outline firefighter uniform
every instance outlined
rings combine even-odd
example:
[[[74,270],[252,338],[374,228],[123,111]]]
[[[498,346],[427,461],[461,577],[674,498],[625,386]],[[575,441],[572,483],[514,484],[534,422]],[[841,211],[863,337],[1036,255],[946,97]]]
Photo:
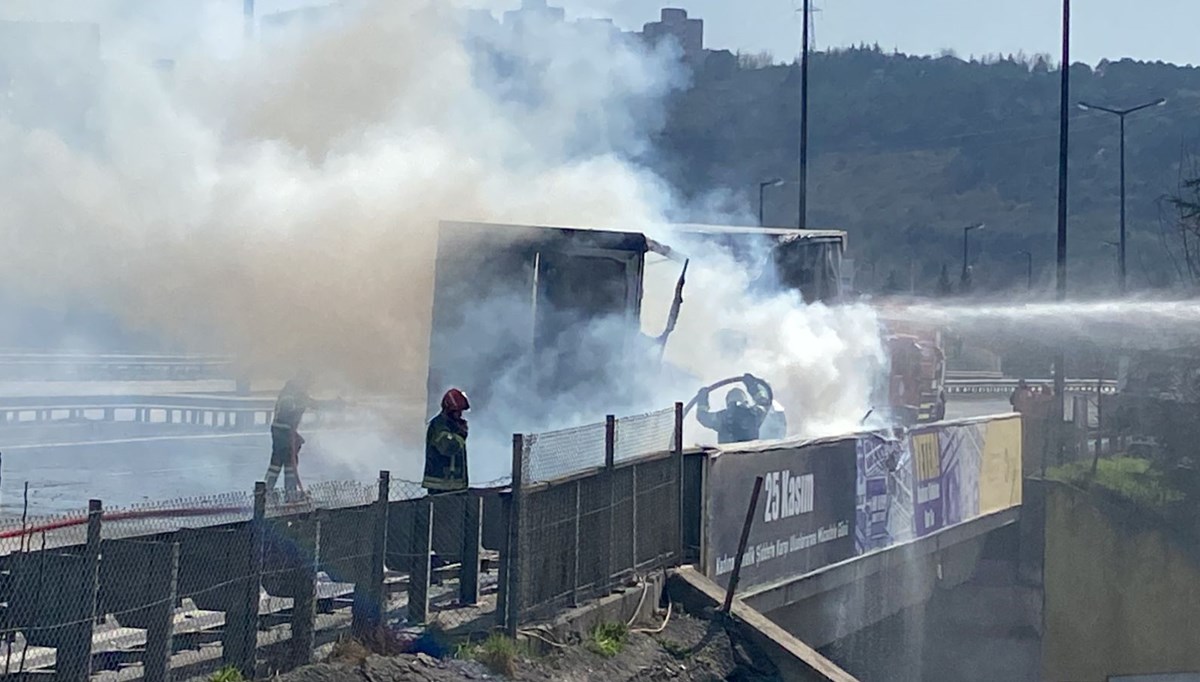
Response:
[[[297,432],[305,412],[313,403],[306,389],[306,382],[299,380],[292,380],[285,385],[277,400],[271,425],[272,445],[271,460],[265,479],[267,490],[273,490],[280,472],[284,472],[284,490],[290,496],[300,491],[300,482],[298,474],[298,453],[305,440]]]
[[[426,437],[426,452],[423,483],[423,487],[432,494],[459,491],[468,489],[467,449],[466,442],[468,434],[467,422],[461,414],[470,408],[465,394],[457,389],[450,389],[442,399],[442,411],[429,422]]]
[[[762,426],[773,404],[769,391],[762,381],[748,374],[743,377],[743,382],[753,394],[753,402],[747,399],[745,393],[738,389],[733,389],[726,395],[726,409],[711,413],[708,400],[710,394],[706,388],[700,392],[697,408],[697,419],[701,425],[717,431],[719,444],[744,442],[758,440]]]

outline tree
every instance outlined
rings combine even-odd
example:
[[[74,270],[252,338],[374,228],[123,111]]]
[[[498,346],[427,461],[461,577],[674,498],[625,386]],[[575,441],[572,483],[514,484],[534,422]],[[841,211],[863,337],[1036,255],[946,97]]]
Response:
[[[948,266],[943,262],[937,284],[937,295],[941,297],[946,297],[952,295],[953,289],[948,272]]]
[[[1177,271],[1185,286],[1193,287],[1200,283],[1200,163],[1193,157],[1188,157],[1185,163],[1181,163],[1181,176],[1177,190],[1167,199],[1174,210],[1174,238],[1178,256],[1168,248]],[[1183,264],[1178,263],[1178,257],[1182,257]]]

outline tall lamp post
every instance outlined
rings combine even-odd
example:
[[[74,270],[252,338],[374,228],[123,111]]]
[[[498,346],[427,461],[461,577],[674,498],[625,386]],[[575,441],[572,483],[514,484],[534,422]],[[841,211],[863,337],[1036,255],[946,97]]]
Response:
[[[983,222],[963,227],[963,252],[962,265],[961,280],[965,282],[967,278],[969,259],[969,235],[972,231],[982,229],[986,226]]]
[[[1119,263],[1119,284],[1121,293],[1125,293],[1127,280],[1126,253],[1126,146],[1125,141],[1126,117],[1136,112],[1153,107],[1164,105],[1167,101],[1164,97],[1128,109],[1118,109],[1082,102],[1077,103],[1080,109],[1100,111],[1118,116],[1120,121],[1120,216],[1119,249],[1118,257]]]
[[[1056,278],[1057,300],[1065,302],[1067,295],[1067,237],[1069,122],[1070,62],[1070,0],[1062,0],[1062,56],[1060,64],[1060,118],[1058,184],[1056,259]],[[1054,361],[1054,384],[1055,398],[1054,415],[1056,432],[1062,432],[1065,412],[1065,351],[1060,347]],[[1047,464],[1044,452],[1041,464],[1041,474],[1045,476]],[[1062,433],[1056,433],[1056,450],[1061,447]]]
[[[783,184],[783,180],[779,178],[775,178],[770,180],[759,182],[759,190],[758,223],[760,227],[765,225],[764,220],[764,203],[765,189],[768,187],[776,187]]]
[[[1027,290],[1032,290],[1032,252],[1025,250],[1020,250],[1019,255],[1025,256],[1027,265]]]
[[[807,170],[808,148],[808,65],[810,48],[809,41],[810,0],[803,0],[802,7],[802,41],[800,62],[801,78],[800,124],[798,228],[803,229],[807,228]]]

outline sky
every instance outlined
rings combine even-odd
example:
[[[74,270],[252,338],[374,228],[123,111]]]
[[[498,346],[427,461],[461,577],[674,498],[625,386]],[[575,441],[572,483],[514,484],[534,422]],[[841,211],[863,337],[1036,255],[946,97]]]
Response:
[[[962,57],[992,53],[1045,53],[1060,54],[1061,2],[1057,0],[813,0],[816,48],[878,42],[883,49],[897,48],[907,53],[934,54],[952,48]],[[1159,60],[1181,64],[1200,64],[1200,41],[1195,40],[1195,27],[1200,25],[1200,0],[1075,0],[1072,21],[1072,61],[1094,64],[1105,58],[1112,60],[1128,57],[1150,61]],[[686,8],[691,16],[705,19],[706,47],[754,52],[768,50],[779,60],[789,60],[799,51],[799,0],[679,0],[671,6]],[[552,0],[551,4],[566,7],[569,16],[610,16],[624,29],[634,29],[657,18],[662,3],[650,0]],[[483,0],[479,3],[501,10],[519,5],[519,1]]]
[[[813,0],[816,49],[865,43],[916,54],[935,54],[950,48],[961,57],[996,53],[1059,54],[1061,0]],[[1195,40],[1193,27],[1200,26],[1200,0],[1076,0],[1073,7],[1072,60],[1090,63],[1125,58],[1200,65],[1200,41]],[[751,52],[770,51],[779,61],[789,61],[799,52],[799,0],[550,0],[550,4],[567,8],[568,18],[608,16],[624,29],[637,30],[646,22],[657,20],[661,6],[670,3],[705,21],[706,48]],[[81,4],[74,0],[5,0],[0,6],[0,19],[63,17],[86,19],[86,6],[145,7],[139,0],[107,0]],[[243,0],[195,0],[186,4],[190,11],[220,11],[236,17]],[[328,4],[332,0],[257,0],[259,16],[300,6]],[[492,9],[496,14],[519,6],[522,0],[454,0],[459,4]],[[160,11],[172,11],[169,4],[151,2]]]

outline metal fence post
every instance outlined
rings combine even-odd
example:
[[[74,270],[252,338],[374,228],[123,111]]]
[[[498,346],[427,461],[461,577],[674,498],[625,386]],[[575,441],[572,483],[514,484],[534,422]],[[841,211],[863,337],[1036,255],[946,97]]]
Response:
[[[178,577],[180,550],[178,542],[172,542],[165,553],[157,550],[151,555],[156,559],[147,578],[150,595],[155,602],[146,632],[146,644],[143,662],[143,679],[149,682],[165,682],[170,679],[170,661],[173,651],[173,618],[178,589]],[[166,560],[159,563],[162,558]]]
[[[91,675],[92,643],[97,611],[100,571],[99,563],[102,559],[100,552],[103,508],[101,501],[92,499],[88,505],[86,544],[84,558],[84,582],[78,588],[80,597],[78,614],[82,616],[66,627],[62,640],[65,645],[58,652],[56,659],[56,678],[72,680],[76,679],[85,680]]]
[[[569,560],[570,564],[568,569],[571,577],[571,590],[570,603],[573,608],[579,605],[578,593],[579,583],[579,567],[581,512],[581,482],[577,480],[572,484],[574,489],[574,513],[573,536],[573,546]]]
[[[413,526],[412,550],[413,558],[408,593],[408,618],[413,623],[424,623],[428,617],[429,588],[430,584],[432,543],[432,529],[435,521],[433,499],[431,495],[427,495],[416,503]]]
[[[481,549],[482,513],[482,497],[467,489],[464,494],[463,535],[462,556],[460,574],[460,603],[464,605],[478,604]]]
[[[613,532],[615,531],[616,490],[615,479],[615,454],[616,422],[615,415],[607,415],[605,425],[605,475],[608,479],[609,497],[609,524],[610,532],[607,553],[607,568],[605,580],[606,588],[610,590],[613,585],[613,577],[615,573],[615,557]]]
[[[638,473],[641,466],[638,462],[629,466],[631,479],[631,530],[630,536],[631,548],[631,571],[636,575],[639,564],[639,533],[640,529],[638,508],[639,490]]]
[[[511,534],[512,512],[511,508],[512,498],[512,493],[501,493],[501,507],[503,518],[504,536],[500,550],[496,615],[496,624],[502,628],[506,627],[508,614],[507,607],[507,601],[510,588],[508,576],[510,560],[512,553],[510,539]]]
[[[522,577],[521,562],[522,519],[521,515],[523,479],[524,437],[520,434],[512,434],[512,474],[510,510],[508,528],[507,588],[505,604],[506,610],[505,624],[507,633],[510,637],[515,637],[519,628],[520,618],[523,602],[521,581]]]
[[[317,562],[320,555],[321,522],[318,514],[313,514],[300,522],[296,539],[299,545],[294,569],[291,576],[293,601],[291,624],[290,654],[287,661],[288,668],[300,667],[311,662],[314,644],[317,596],[316,589]]]
[[[674,405],[674,429],[672,446],[674,462],[672,469],[676,480],[674,487],[676,498],[675,512],[679,515],[674,527],[677,537],[674,543],[676,554],[675,563],[681,564],[685,561],[684,521],[685,517],[684,508],[684,496],[683,492],[684,482],[683,433],[683,418],[684,404],[678,401]]]
[[[353,597],[351,630],[357,635],[363,636],[368,634],[383,621],[385,568],[387,547],[388,503],[390,492],[390,471],[379,471],[377,497],[365,514],[369,514],[369,525],[366,557],[356,562],[356,583]]]
[[[243,596],[246,608],[240,653],[242,659],[236,664],[246,678],[255,679],[257,664],[257,641],[259,618],[261,581],[262,577],[266,498],[266,488],[264,481],[255,482],[253,516],[250,527],[250,554],[248,564],[248,573]]]

